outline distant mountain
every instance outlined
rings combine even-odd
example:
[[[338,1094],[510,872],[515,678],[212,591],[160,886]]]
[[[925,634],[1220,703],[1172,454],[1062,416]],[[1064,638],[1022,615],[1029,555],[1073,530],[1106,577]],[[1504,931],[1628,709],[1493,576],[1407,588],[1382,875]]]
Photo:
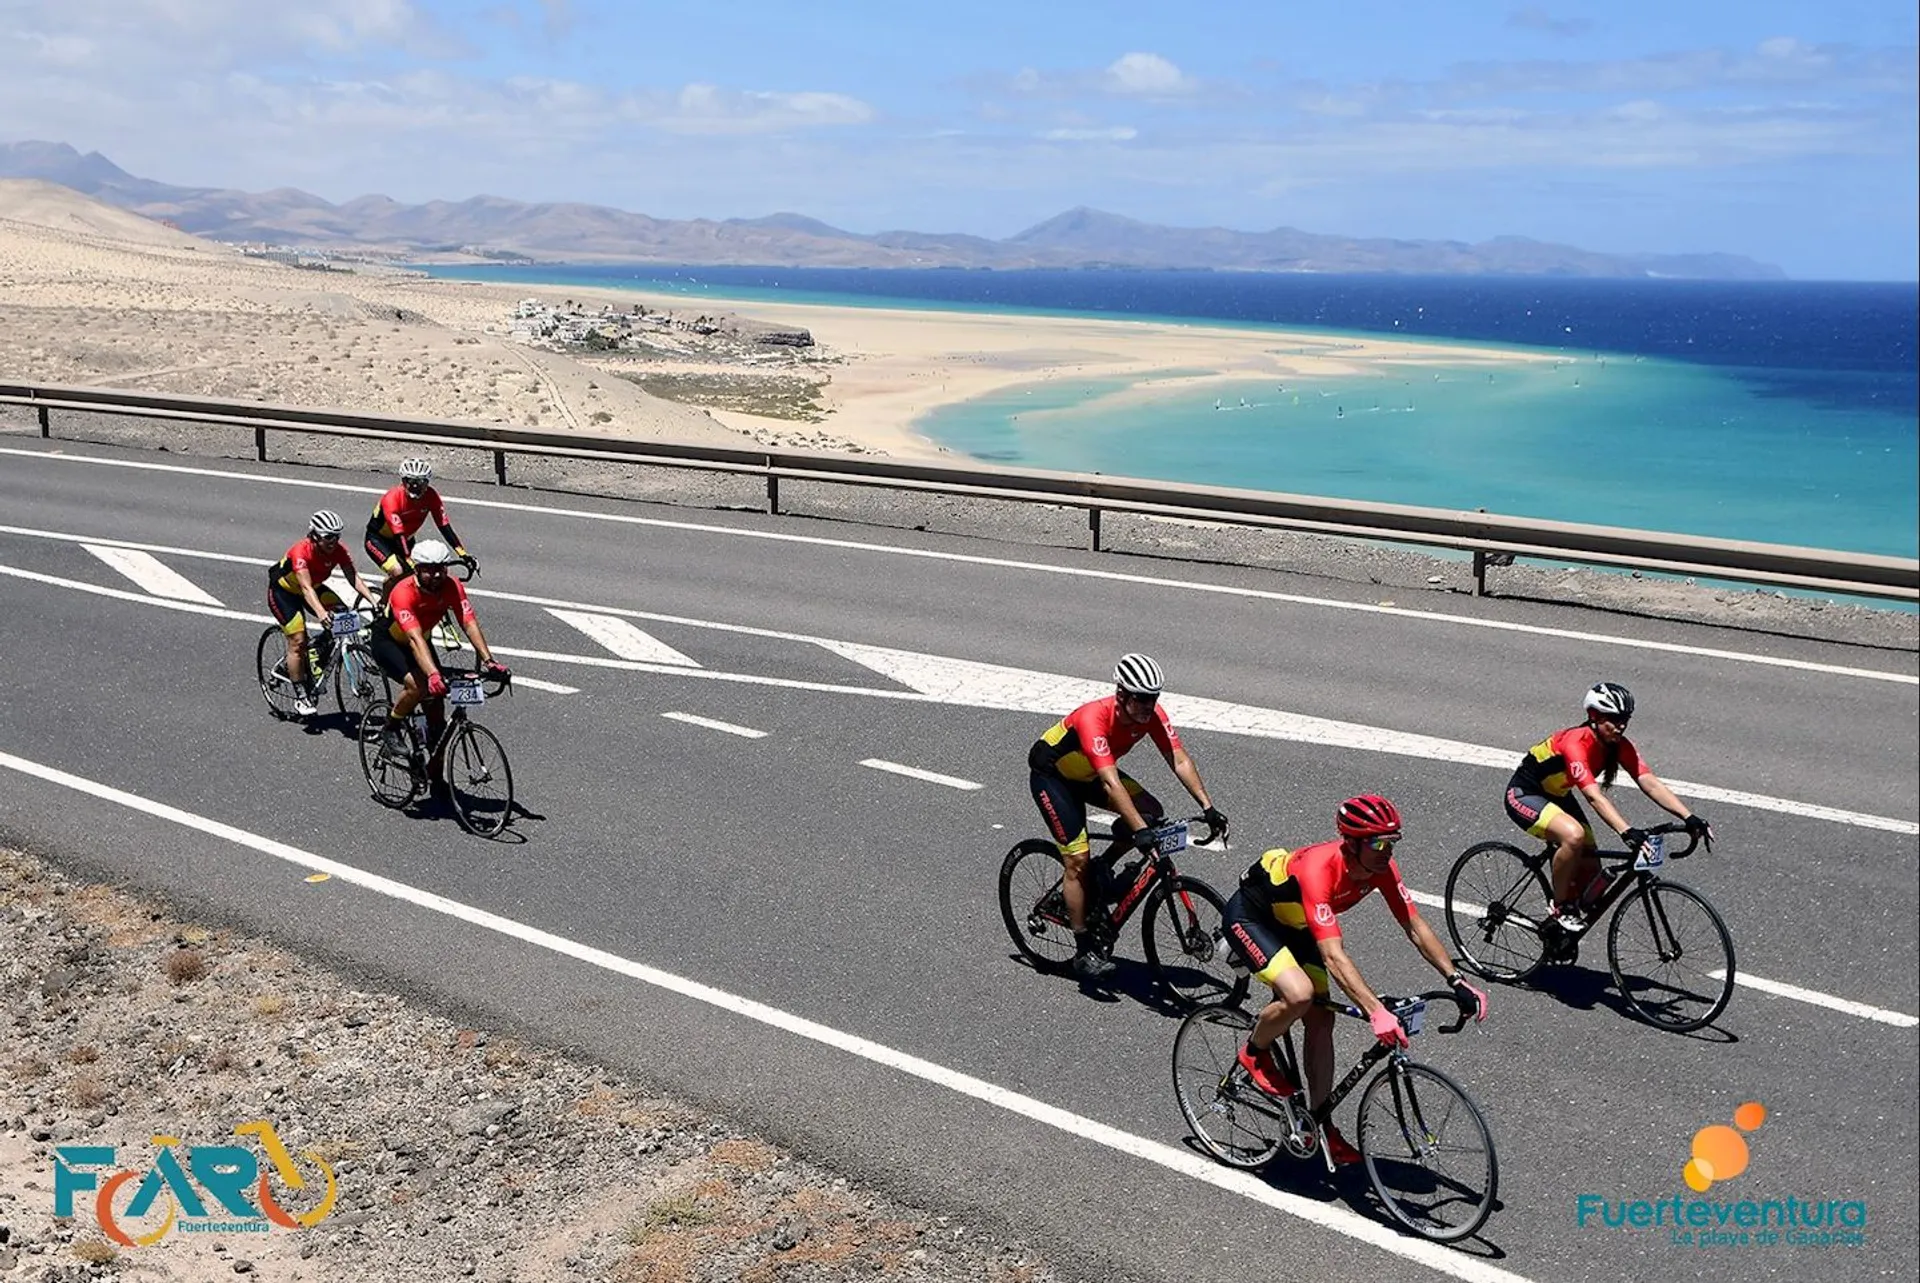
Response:
[[[130,175],[96,151],[83,155],[67,144],[33,141],[0,145],[0,177],[45,179],[204,237],[419,256],[467,251],[559,261],[624,261],[703,265],[1024,268],[1182,268],[1257,271],[1785,279],[1780,268],[1730,254],[1612,255],[1512,236],[1478,242],[1349,238],[1282,228],[1259,232],[1154,225],[1088,208],[1070,210],[1002,241],[962,234],[900,231],[858,235],[796,213],[727,220],[662,220],[629,211],[570,202],[529,204],[488,196],[407,206],[382,195],[362,196],[338,205],[294,188],[258,193],[170,185]]]

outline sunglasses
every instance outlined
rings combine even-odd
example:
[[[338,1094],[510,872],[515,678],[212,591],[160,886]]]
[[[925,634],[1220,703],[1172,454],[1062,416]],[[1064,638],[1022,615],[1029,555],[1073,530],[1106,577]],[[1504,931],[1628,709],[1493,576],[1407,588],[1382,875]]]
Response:
[[[1151,694],[1139,694],[1123,691],[1116,691],[1117,699],[1139,706],[1152,708],[1157,702],[1159,696]]]
[[[315,543],[328,544],[338,543],[341,537],[339,534],[316,534],[311,537]]]
[[[1364,845],[1369,850],[1375,853],[1391,854],[1400,838],[1397,836],[1378,837],[1367,840]]]

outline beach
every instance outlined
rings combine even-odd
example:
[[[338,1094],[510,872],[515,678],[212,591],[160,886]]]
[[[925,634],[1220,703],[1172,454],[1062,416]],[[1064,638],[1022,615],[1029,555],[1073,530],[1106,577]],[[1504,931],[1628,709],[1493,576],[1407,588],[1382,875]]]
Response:
[[[256,401],[710,444],[760,443],[860,450],[907,458],[947,454],[914,428],[933,411],[1015,388],[1090,382],[1112,385],[1120,397],[1276,380],[1342,377],[1416,367],[1541,362],[1547,355],[1479,346],[1160,322],[754,302],[723,305],[753,322],[810,332],[814,345],[752,351],[702,334],[717,306],[676,295],[604,288],[515,286],[452,280],[319,260],[300,266],[199,239],[42,183],[3,182],[0,196],[0,374],[23,381],[135,388]],[[520,339],[510,331],[515,308],[530,295],[546,307],[626,312],[637,303],[666,323],[662,342],[643,352],[589,350]],[[759,383],[816,388],[815,412],[800,415],[730,407],[750,397],[702,398],[720,377],[736,390]],[[684,400],[653,395],[642,384],[694,389]]]

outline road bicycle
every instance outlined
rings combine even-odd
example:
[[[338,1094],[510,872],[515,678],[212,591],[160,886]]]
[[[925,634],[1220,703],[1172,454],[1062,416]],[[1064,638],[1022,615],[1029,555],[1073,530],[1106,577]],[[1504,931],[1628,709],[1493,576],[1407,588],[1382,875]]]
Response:
[[[512,777],[507,755],[496,735],[470,718],[469,709],[483,705],[490,695],[511,690],[511,676],[494,676],[470,670],[442,669],[447,682],[447,715],[439,734],[430,745],[411,719],[395,726],[399,743],[390,743],[385,732],[392,707],[383,700],[369,708],[360,726],[359,753],[364,775],[374,798],[387,807],[402,810],[431,787],[430,765],[437,760],[457,821],[469,832],[487,838],[504,831],[514,812]]]
[[[1615,866],[1607,888],[1581,912],[1589,925],[1576,934],[1565,931],[1549,910],[1552,900],[1549,866],[1556,844],[1530,854],[1506,842],[1488,841],[1470,848],[1457,859],[1448,877],[1445,910],[1448,929],[1463,965],[1490,980],[1521,983],[1548,962],[1570,963],[1576,959],[1580,938],[1596,931],[1601,918],[1615,909],[1607,933],[1608,960],[1615,985],[1632,1011],[1651,1025],[1677,1032],[1693,1031],[1717,1019],[1729,1002],[1735,982],[1735,948],[1725,923],[1703,894],[1661,876],[1667,859],[1685,859],[1700,842],[1696,833],[1684,849],[1667,852],[1664,835],[1683,832],[1684,824],[1668,823],[1648,829],[1649,841],[1640,852],[1600,852],[1601,861]]]
[[[343,717],[364,717],[369,705],[389,697],[385,677],[374,660],[368,645],[368,617],[361,612],[343,609],[332,613],[330,625],[323,627],[309,616],[307,631],[307,668],[314,692],[321,693],[331,684],[336,705]],[[286,637],[278,625],[270,625],[262,632],[256,647],[256,672],[262,693],[274,716],[283,720],[298,720],[296,705],[301,693],[286,673]]]
[[[1144,905],[1142,945],[1153,978],[1183,1005],[1244,998],[1249,977],[1235,972],[1218,948],[1224,929],[1225,900],[1205,881],[1178,872],[1173,856],[1188,848],[1192,825],[1204,826],[1203,846],[1222,836],[1202,815],[1153,825],[1154,847],[1117,872],[1114,866],[1129,849],[1115,840],[1089,861],[1087,925],[1101,951],[1110,951],[1133,913]],[[1020,953],[1042,971],[1063,970],[1077,951],[1064,896],[1062,859],[1052,839],[1028,839],[1013,846],[1002,860],[997,893],[1005,925]]]
[[[1318,1107],[1309,1107],[1304,1091],[1278,1097],[1260,1089],[1237,1059],[1256,1018],[1235,1002],[1203,1006],[1185,1017],[1173,1042],[1173,1085],[1181,1112],[1198,1146],[1228,1166],[1251,1171],[1265,1166],[1283,1150],[1301,1161],[1318,1157],[1330,1176],[1337,1170],[1323,1140],[1335,1110],[1376,1065],[1382,1066],[1361,1094],[1354,1140],[1372,1188],[1390,1217],[1411,1232],[1434,1242],[1454,1242],[1478,1232],[1496,1206],[1499,1173],[1496,1147],[1481,1110],[1459,1083],[1437,1069],[1414,1060],[1408,1048],[1388,1048],[1375,1040]],[[1457,1004],[1450,991],[1433,991],[1411,998],[1380,997],[1411,1039],[1421,1033],[1429,1002]],[[1291,1083],[1302,1082],[1290,1030],[1274,1043],[1274,1055]],[[1344,1016],[1367,1019],[1358,1006],[1321,995],[1315,1002]],[[1463,1009],[1444,1033],[1460,1030],[1468,1015]]]

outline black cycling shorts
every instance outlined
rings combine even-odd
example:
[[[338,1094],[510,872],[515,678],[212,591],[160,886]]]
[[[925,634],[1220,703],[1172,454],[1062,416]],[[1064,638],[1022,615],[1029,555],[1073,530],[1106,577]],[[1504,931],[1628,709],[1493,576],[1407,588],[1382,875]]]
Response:
[[[1238,889],[1226,905],[1224,917],[1226,936],[1232,949],[1245,963],[1256,979],[1273,986],[1280,972],[1297,966],[1308,975],[1316,994],[1324,995],[1330,992],[1323,957],[1311,932],[1303,928],[1290,927],[1275,920],[1269,912],[1253,911],[1246,903],[1244,892]]]
[[[1109,801],[1105,788],[1096,780],[1084,782],[1070,780],[1051,771],[1030,770],[1030,789],[1052,837],[1063,856],[1086,853],[1091,847],[1086,827],[1088,805],[1105,806]],[[1120,778],[1143,818],[1151,824],[1159,822],[1165,815],[1160,803],[1137,782],[1123,772]],[[1116,818],[1114,826],[1116,834],[1129,833],[1126,823]]]
[[[404,682],[409,674],[415,671],[410,646],[394,640],[385,625],[383,617],[371,630],[369,648],[379,668],[390,678],[397,682]],[[428,647],[437,668],[440,664],[440,657],[429,639]]]

